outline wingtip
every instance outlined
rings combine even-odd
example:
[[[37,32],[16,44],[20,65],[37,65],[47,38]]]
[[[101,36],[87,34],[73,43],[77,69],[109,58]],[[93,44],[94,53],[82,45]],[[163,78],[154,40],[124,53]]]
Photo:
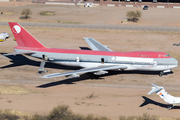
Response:
[[[85,40],[89,38],[90,37],[83,37]]]
[[[48,78],[46,75],[44,76],[39,77],[41,78]]]
[[[59,77],[57,76],[61,73],[52,73],[54,74],[50,74],[39,77],[41,78],[48,78]]]
[[[155,88],[162,87],[155,84],[151,83],[152,86],[157,87]]]

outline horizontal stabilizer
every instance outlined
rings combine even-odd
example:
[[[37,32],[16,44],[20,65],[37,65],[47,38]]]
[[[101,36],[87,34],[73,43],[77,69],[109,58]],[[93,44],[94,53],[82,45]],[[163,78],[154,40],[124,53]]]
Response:
[[[92,50],[103,51],[113,51],[107,47],[108,46],[103,45],[94,39],[93,38],[85,37],[84,38],[85,40],[91,48]]]
[[[150,83],[155,87],[152,87],[152,90],[147,94],[149,95],[155,92],[157,93],[163,89],[163,87],[155,85],[156,84]]]
[[[92,72],[103,71],[105,75],[105,73],[109,73],[104,71],[107,70],[115,70],[126,69],[127,67],[126,66],[118,65],[111,65],[109,66],[102,66],[96,67],[86,68],[74,71],[72,71],[64,73],[56,73],[43,76],[41,77],[44,78],[50,78],[64,76],[70,76],[68,75],[73,76],[77,76],[80,77],[76,74],[79,73],[83,73]]]
[[[35,52],[14,52],[16,53],[2,54],[5,56],[16,55],[29,54],[33,54]]]

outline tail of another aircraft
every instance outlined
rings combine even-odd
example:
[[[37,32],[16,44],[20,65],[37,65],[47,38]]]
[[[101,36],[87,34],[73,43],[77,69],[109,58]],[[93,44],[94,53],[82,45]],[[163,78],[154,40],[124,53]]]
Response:
[[[159,86],[156,85],[151,83],[153,85],[152,90],[147,94],[149,95],[155,92],[158,94],[156,95],[158,95],[163,99],[164,99],[165,102],[170,103],[173,101],[174,97],[167,93],[163,87]]]
[[[15,22],[9,22],[9,25],[16,40],[19,47],[23,47],[36,48],[45,48],[40,42],[33,37],[30,33],[25,30],[22,26]]]

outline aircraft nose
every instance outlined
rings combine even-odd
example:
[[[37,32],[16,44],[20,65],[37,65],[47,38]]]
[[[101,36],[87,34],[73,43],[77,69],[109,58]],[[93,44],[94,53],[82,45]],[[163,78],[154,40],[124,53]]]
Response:
[[[172,64],[176,65],[177,68],[178,65],[178,60],[177,60],[174,58],[172,58],[171,61]]]

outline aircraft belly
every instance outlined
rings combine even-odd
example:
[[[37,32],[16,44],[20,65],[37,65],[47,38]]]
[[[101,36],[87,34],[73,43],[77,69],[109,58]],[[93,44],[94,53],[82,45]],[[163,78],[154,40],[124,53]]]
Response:
[[[63,65],[68,66],[75,66],[79,67],[80,65],[80,63],[76,62],[56,62],[58,61],[52,63],[54,63]]]
[[[174,100],[177,105],[178,102],[180,106],[180,97],[175,97]]]
[[[155,70],[159,71],[159,69],[162,69],[157,66],[155,67],[152,65],[131,65],[134,67],[138,70],[149,71],[157,71]]]
[[[115,65],[121,65],[119,64],[107,63],[101,64],[103,63],[92,63],[88,62],[90,63],[84,62],[56,62],[58,61],[54,62],[55,63],[68,66],[76,66],[85,68],[96,67],[104,66]],[[127,69],[123,69],[126,70],[136,70],[136,68],[134,66],[125,64],[120,64],[123,66],[127,66]],[[116,70],[118,71],[117,68]]]
[[[141,70],[152,71],[162,71],[171,69],[172,67],[165,65],[154,66],[152,65],[136,65],[135,68],[136,66],[137,70]]]

